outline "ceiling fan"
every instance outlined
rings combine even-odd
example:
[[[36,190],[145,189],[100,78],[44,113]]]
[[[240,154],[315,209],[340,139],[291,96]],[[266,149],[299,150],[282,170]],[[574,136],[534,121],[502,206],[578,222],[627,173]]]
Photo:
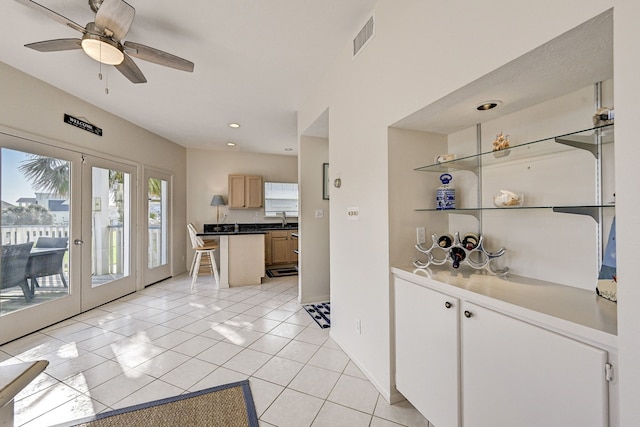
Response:
[[[42,52],[49,52],[81,49],[90,57],[104,64],[113,65],[127,78],[134,83],[147,83],[146,77],[130,57],[134,57],[168,67],[193,73],[194,66],[192,62],[154,48],[130,41],[121,42],[131,27],[135,13],[135,9],[123,0],[88,0],[89,5],[95,13],[95,21],[89,23],[84,27],[40,4],[30,0],[15,0],[25,5],[44,13],[53,19],[78,31],[83,34],[82,39],[70,38],[50,40],[26,44],[26,47]]]

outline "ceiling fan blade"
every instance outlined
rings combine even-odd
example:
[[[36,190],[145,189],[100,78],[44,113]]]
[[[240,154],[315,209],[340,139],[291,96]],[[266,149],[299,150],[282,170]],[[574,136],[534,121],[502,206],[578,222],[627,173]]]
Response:
[[[15,0],[26,6],[30,7],[39,11],[47,15],[51,18],[80,32],[85,33],[85,28],[71,20],[44,6],[40,4],[30,0]]]
[[[146,83],[147,81],[145,77],[141,71],[137,66],[133,60],[125,53],[124,56],[124,61],[120,64],[115,66],[119,71],[133,83]]]
[[[124,46],[127,51],[127,53],[134,57],[161,65],[188,72],[193,72],[194,68],[194,63],[173,55],[148,46],[133,42],[125,41]]]
[[[118,41],[122,40],[128,32],[133,22],[135,14],[135,9],[123,0],[104,0],[100,6],[96,14],[95,21],[96,27],[106,30],[106,35]],[[113,33],[111,36],[109,32]]]
[[[33,49],[40,52],[46,52],[63,51],[70,50],[81,49],[81,40],[73,38],[67,38],[63,39],[57,39],[31,43],[24,46]]]

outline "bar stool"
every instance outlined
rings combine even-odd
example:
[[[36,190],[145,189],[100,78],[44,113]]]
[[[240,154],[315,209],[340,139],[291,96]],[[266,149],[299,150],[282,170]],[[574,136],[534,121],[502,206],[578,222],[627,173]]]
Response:
[[[193,224],[189,223],[187,226],[189,234],[195,254],[191,266],[189,274],[192,276],[191,289],[193,289],[201,266],[208,266],[211,270],[217,286],[219,286],[219,276],[214,254],[218,247],[217,241],[207,241],[206,243],[199,237]],[[205,255],[205,259],[203,261],[203,255]]]

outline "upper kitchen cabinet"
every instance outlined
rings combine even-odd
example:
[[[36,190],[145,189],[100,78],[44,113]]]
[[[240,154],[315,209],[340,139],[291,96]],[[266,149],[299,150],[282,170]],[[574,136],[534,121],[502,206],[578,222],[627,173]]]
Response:
[[[261,176],[245,175],[229,175],[229,208],[234,209],[240,209],[261,208],[263,205],[263,179]]]

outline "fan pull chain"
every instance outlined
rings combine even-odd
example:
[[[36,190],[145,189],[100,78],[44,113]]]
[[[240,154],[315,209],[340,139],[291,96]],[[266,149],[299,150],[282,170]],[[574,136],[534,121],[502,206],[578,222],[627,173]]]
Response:
[[[99,69],[98,79],[101,81],[103,80],[102,67],[103,64],[101,58],[101,49],[102,45],[100,43],[100,54]],[[105,69],[105,94],[109,95],[108,82],[108,69]]]
[[[101,49],[102,45],[100,43],[99,48],[99,55],[100,61],[98,61],[99,63],[99,70],[98,79],[101,81],[103,77],[102,74],[102,68],[101,53]]]

